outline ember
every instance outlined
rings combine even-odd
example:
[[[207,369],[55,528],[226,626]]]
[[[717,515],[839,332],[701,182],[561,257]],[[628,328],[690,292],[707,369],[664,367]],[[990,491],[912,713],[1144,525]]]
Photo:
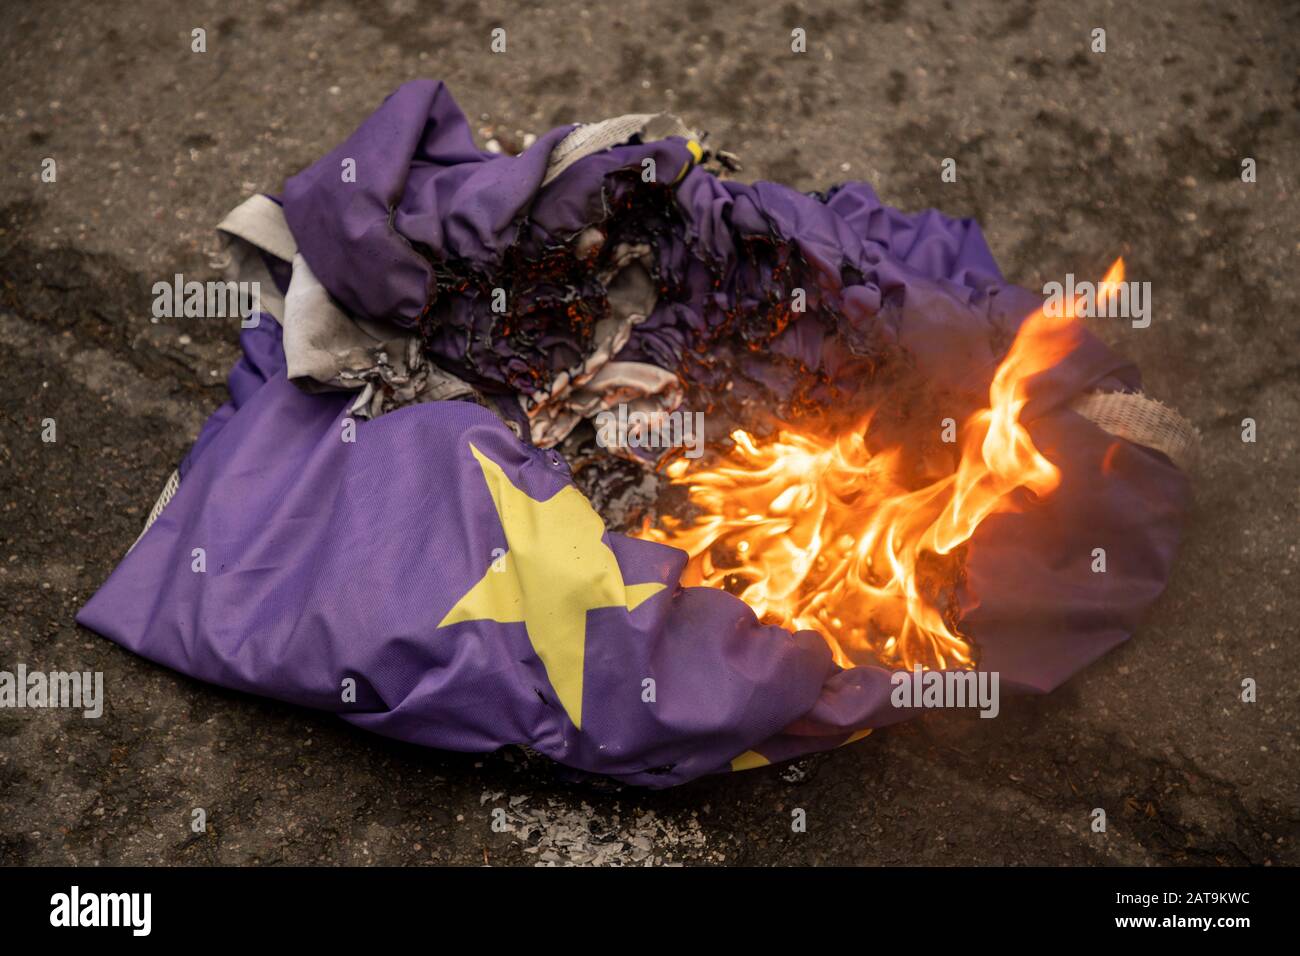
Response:
[[[839,434],[787,424],[763,442],[741,429],[732,433],[735,446],[725,461],[694,470],[681,458],[668,465],[669,479],[684,486],[701,513],[687,524],[665,516],[661,528],[645,526],[639,536],[684,549],[691,557],[681,583],[731,589],[766,622],[820,632],[840,665],[848,668],[870,656],[889,666],[937,668],[974,666],[974,649],[958,628],[956,590],[962,582],[962,548],[989,514],[1018,507],[1014,492],[1021,487],[1038,496],[1050,494],[1059,482],[1059,470],[1038,451],[1019,417],[1026,401],[1025,382],[1063,360],[1079,343],[1083,329],[1074,319],[1076,299],[1054,316],[1044,309],[1027,318],[992,380],[988,406],[969,417],[961,430],[961,453],[949,473],[920,488],[908,488],[901,466],[901,448],[872,453],[867,443],[871,416]],[[1102,293],[1123,281],[1123,261],[1118,259],[1101,283]]]

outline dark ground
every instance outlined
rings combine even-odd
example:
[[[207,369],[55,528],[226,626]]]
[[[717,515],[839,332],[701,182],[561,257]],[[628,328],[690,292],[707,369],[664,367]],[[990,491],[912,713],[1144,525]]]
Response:
[[[98,722],[64,711],[0,711],[0,863],[478,863],[585,862],[1124,864],[1298,862],[1297,743],[1300,652],[1296,579],[1298,362],[1297,6],[1278,3],[985,3],[897,0],[836,4],[767,4],[751,17],[726,4],[629,1],[614,4],[455,2],[6,3],[0,22],[0,126],[6,188],[0,196],[0,421],[0,669],[99,669],[106,675],[107,712]],[[544,761],[515,750],[482,757],[423,751],[364,734],[326,716],[205,686],[139,659],[71,622],[134,539],[161,484],[222,397],[237,338],[228,322],[149,321],[150,285],[177,272],[211,278],[212,225],[251,191],[270,190],[338,142],[402,80],[443,78],[487,139],[635,110],[674,109],[745,160],[744,175],[818,189],[845,178],[868,179],[889,204],[978,217],[1007,275],[1032,289],[1067,272],[1094,278],[1123,253],[1132,279],[1152,281],[1156,318],[1145,331],[1111,319],[1101,332],[1143,367],[1148,390],[1196,421],[1205,439],[1194,509],[1171,586],[1135,639],[1047,698],[1006,701],[998,721],[941,712],[808,762],[713,778],[663,794],[566,785]],[[491,808],[511,807],[514,832],[491,831]],[[486,52],[492,27],[508,28],[508,54]],[[793,26],[808,29],[808,55],[788,51]],[[189,52],[192,27],[208,28],[208,53]],[[1109,52],[1089,53],[1089,32],[1105,27]],[[958,159],[959,182],[939,181],[944,156]],[[57,445],[39,441],[44,417],[59,421]],[[1239,701],[1244,677],[1259,681],[1259,703]],[[808,832],[791,833],[790,808],[807,809]],[[1091,808],[1108,810],[1108,832],[1089,831]],[[1239,181],[1244,156],[1258,160],[1258,183]],[[1257,444],[1239,440],[1244,416],[1259,421]],[[192,808],[208,811],[207,834],[190,833]],[[38,180],[44,157],[58,160],[57,183]]]

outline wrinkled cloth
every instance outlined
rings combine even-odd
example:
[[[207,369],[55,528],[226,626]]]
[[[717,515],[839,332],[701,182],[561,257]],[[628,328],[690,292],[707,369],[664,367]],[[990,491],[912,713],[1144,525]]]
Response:
[[[620,146],[580,159],[543,188],[550,153],[573,128],[554,129],[517,157],[476,150],[467,121],[441,83],[415,82],[402,87],[341,146],[284,185],[285,214],[307,263],[349,314],[421,328],[428,350],[441,365],[477,387],[527,396],[581,370],[602,316],[601,256],[615,256],[622,242],[653,240],[658,297],[651,315],[636,324],[615,360],[653,363],[714,397],[730,382],[743,394],[789,391],[794,370],[819,370],[831,383],[855,381],[859,355],[892,345],[915,352],[924,377],[963,372],[974,400],[983,401],[988,367],[1041,298],[1004,282],[977,226],[933,211],[911,216],[883,206],[867,183],[845,183],[822,196],[802,194],[779,184],[725,182],[694,166],[695,154],[682,136]],[[1091,338],[1078,362],[1111,388],[1136,388],[1137,371]],[[510,322],[492,312],[492,292],[510,288]],[[354,160],[363,183],[342,182],[338,171],[345,158]],[[795,316],[788,307],[795,287],[806,292],[806,312]],[[599,244],[583,243],[595,222],[609,235]],[[664,177],[653,185],[641,181],[647,161]],[[916,350],[917,334],[933,339]]]
[[[217,227],[225,242],[225,275],[232,281],[257,284],[262,311],[281,324],[288,377],[306,391],[341,390],[358,392],[349,412],[358,417],[370,419],[394,408],[425,401],[460,399],[480,400],[474,388],[433,364],[425,354],[419,337],[391,322],[353,318],[340,308],[301,257],[279,204],[269,197],[256,194],[231,212]]]
[[[471,397],[477,395],[472,387],[433,365],[424,354],[419,338],[392,326],[367,320],[352,321],[336,306],[299,254],[292,262],[292,276],[285,298],[284,344],[288,377],[309,391],[320,388],[361,389],[349,410],[366,418],[374,418],[394,408],[421,402]]]
[[[580,385],[566,391],[562,398],[549,401],[538,408],[532,419],[532,440],[539,447],[553,447],[567,437],[580,421],[595,419],[600,412],[615,410],[619,405],[625,406],[628,414],[639,414],[651,419],[676,409],[681,404],[683,392],[680,381],[671,373],[646,363],[611,361],[604,364]],[[636,443],[623,425],[627,416],[617,422],[613,440],[606,446],[612,452],[639,462],[652,458],[638,454]]]
[[[359,727],[430,747],[475,751],[525,744],[570,767],[653,788],[831,748],[916,713],[891,704],[891,671],[879,665],[838,668],[819,634],[763,625],[740,599],[716,589],[680,587],[684,552],[603,530],[559,455],[520,439],[493,413],[471,402],[422,402],[357,425],[354,443],[339,440],[352,395],[307,393],[290,382],[279,325],[271,318],[241,333],[244,356],[229,377],[231,400],[212,416],[186,460],[175,496],[78,617],[79,622],[150,659],[212,683],[334,712]],[[349,315],[415,329],[436,364],[487,393],[534,394],[581,365],[608,302],[592,272],[622,243],[650,242],[657,303],[610,359],[654,365],[701,392],[781,393],[802,377],[843,392],[884,359],[903,355],[915,375],[982,402],[996,363],[1040,298],[1003,280],[976,224],[932,212],[910,215],[885,207],[863,182],[808,196],[777,184],[723,182],[695,165],[695,153],[681,137],[626,144],[580,159],[543,187],[549,152],[571,129],[553,130],[519,157],[492,156],[474,147],[466,121],[441,83],[404,85],[339,148],[285,185],[284,212],[305,264]],[[1163,456],[1109,435],[1068,407],[1084,391],[1138,388],[1138,371],[1081,328],[1077,349],[1032,381],[1022,418],[1039,450],[1061,468],[1061,484],[1049,497],[985,520],[969,544],[961,626],[978,648],[979,669],[999,672],[1002,690],[1046,693],[1129,636],[1167,582],[1187,504],[1187,478]],[[514,317],[535,324],[504,329],[481,292],[512,279]],[[579,260],[577,238],[596,226],[606,240]],[[648,192],[639,174],[647,158],[666,174]],[[791,289],[806,289],[809,311],[790,313]],[[357,160],[358,182],[339,183],[342,159]],[[1091,573],[1092,549],[1107,549],[1107,573]],[[206,572],[192,571],[196,547],[204,549]]]

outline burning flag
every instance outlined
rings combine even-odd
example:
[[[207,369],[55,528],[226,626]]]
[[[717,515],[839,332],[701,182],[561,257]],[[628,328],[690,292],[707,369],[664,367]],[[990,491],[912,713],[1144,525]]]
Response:
[[[867,444],[870,416],[840,434],[826,435],[785,426],[765,443],[738,429],[730,462],[695,472],[681,458],[668,467],[674,481],[687,484],[701,515],[689,528],[668,517],[668,531],[646,527],[642,537],[682,548],[691,556],[682,584],[722,587],[732,580],[742,582],[738,595],[760,616],[788,628],[816,630],[825,637],[838,665],[847,668],[865,659],[903,667],[972,667],[973,648],[956,631],[957,606],[942,607],[936,580],[952,594],[962,563],[951,559],[990,514],[1016,508],[1013,492],[1024,487],[1037,498],[1051,493],[1060,482],[1060,471],[1038,451],[1020,418],[1029,379],[1060,364],[1081,343],[1082,331],[1069,307],[1054,319],[1043,309],[1023,323],[991,382],[988,407],[970,416],[960,453],[947,473],[912,490],[905,484],[899,448],[873,454]],[[729,566],[716,566],[712,550],[723,543],[736,558]],[[1124,281],[1121,259],[1103,280],[1103,288]]]
[[[722,159],[675,119],[643,115],[549,132],[518,157],[482,153],[442,84],[406,84],[342,146],[287,183],[281,200],[255,196],[221,223],[240,279],[262,283],[262,312],[242,332],[243,357],[230,375],[230,401],[213,415],[156,506],[144,534],[77,619],[141,655],[213,683],[335,712],[358,726],[426,746],[478,751],[525,744],[571,767],[657,788],[842,745],[916,711],[890,701],[895,672],[992,672],[1003,689],[1044,693],[1127,637],[1166,581],[1187,496],[1178,419],[1137,397],[1138,375],[1069,314],[1047,315],[1039,298],[1004,282],[974,223],[889,210],[863,182],[808,196],[772,183],[740,184],[714,174]],[[603,421],[659,421],[693,402],[730,427],[702,458],[612,447],[599,460],[653,485],[657,465],[684,494],[659,494],[654,512],[617,534],[579,488],[569,460]],[[1165,431],[1133,426],[1135,409],[1159,419]],[[1103,574],[1089,566],[1097,548],[1109,557]]]

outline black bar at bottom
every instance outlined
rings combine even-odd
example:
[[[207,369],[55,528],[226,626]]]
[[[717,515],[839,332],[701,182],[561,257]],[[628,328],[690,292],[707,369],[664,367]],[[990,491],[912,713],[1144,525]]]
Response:
[[[484,946],[517,944],[523,935],[545,946],[663,940],[666,932],[685,941],[720,934],[732,942],[783,930],[799,933],[801,924],[817,938],[827,931],[863,933],[864,947],[892,937],[929,943],[951,939],[1073,939],[1098,935],[1167,938],[1191,936],[1230,943],[1256,930],[1277,933],[1294,921],[1297,869],[1142,869],[1120,868],[1036,869],[916,868],[888,869],[711,869],[547,870],[482,868],[454,869],[0,868],[0,910],[6,943],[33,935],[124,942],[148,939],[204,944],[320,941],[327,944],[405,938],[464,947],[480,935]]]

